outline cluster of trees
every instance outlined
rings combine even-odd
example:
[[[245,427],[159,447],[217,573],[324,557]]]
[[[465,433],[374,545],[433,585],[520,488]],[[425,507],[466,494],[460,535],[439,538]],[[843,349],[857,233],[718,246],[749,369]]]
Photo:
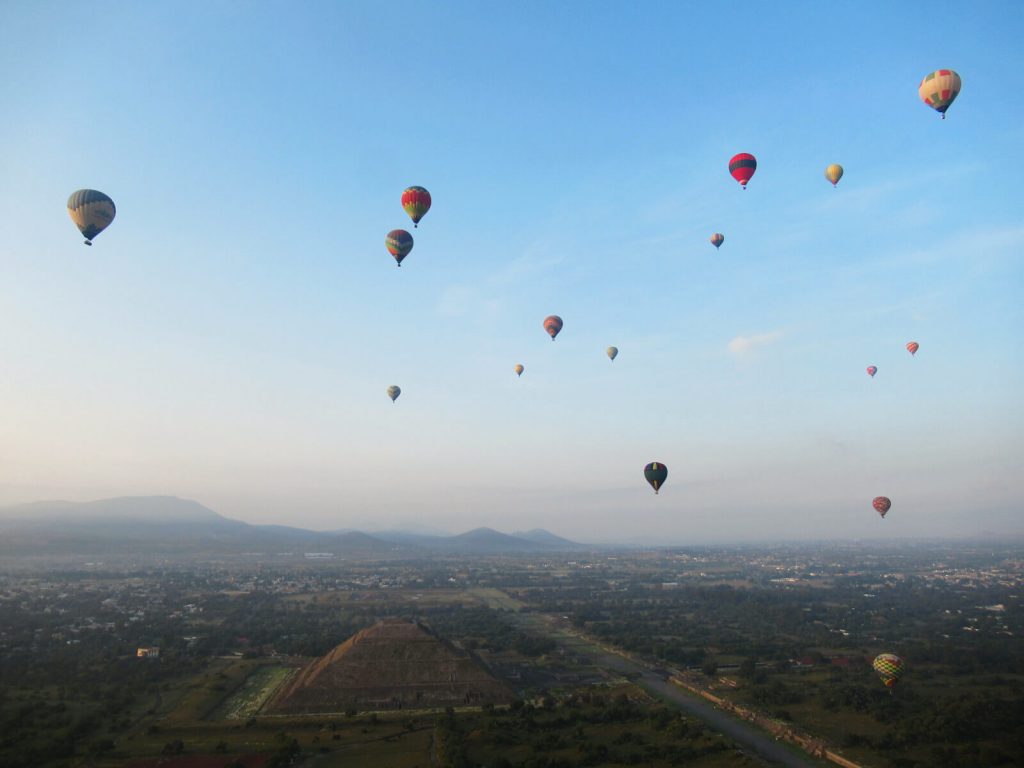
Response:
[[[729,695],[786,720],[819,720],[814,711],[833,713],[830,723],[863,722],[858,718],[842,718],[843,713],[871,715],[877,725],[867,733],[848,732],[841,740],[848,746],[867,747],[894,766],[955,765],[1009,765],[1024,762],[1024,647],[1019,642],[1024,616],[1003,585],[959,585],[911,575],[899,579],[870,574],[839,579],[829,589],[772,585],[743,588],[682,583],[667,589],[651,583],[650,576],[621,580],[615,590],[590,590],[577,584],[522,593],[535,609],[568,615],[575,626],[612,644],[662,664],[698,668],[711,678],[723,673],[738,677],[741,685]],[[897,652],[907,660],[909,670],[894,697],[880,684],[869,663],[874,655],[884,650]],[[795,668],[791,659],[809,660],[818,673]],[[830,666],[831,656],[840,657],[848,666]]]
[[[734,749],[732,742],[662,706],[652,706],[631,700],[622,693],[608,698],[588,692],[559,702],[549,696],[543,698],[540,706],[519,702],[509,711],[486,710],[483,719],[455,718],[450,714],[437,722],[434,734],[439,763],[446,768],[476,768],[482,764],[497,768],[580,768],[612,764],[653,766],[660,765],[689,765],[703,757]],[[736,765],[748,765],[745,758],[737,757]]]
[[[193,673],[203,665],[198,659],[170,658],[164,663],[110,656],[102,646],[84,644],[59,655],[51,654],[53,663],[49,669],[39,660],[17,659],[15,663],[2,663],[4,679],[0,684],[0,765],[16,768],[49,764],[81,754],[96,756],[113,751],[115,739],[131,725],[133,713],[158,700],[162,685],[172,678]],[[18,669],[25,670],[26,679],[17,679]]]
[[[574,625],[612,644],[668,665],[702,669],[708,676],[736,672],[742,680],[739,699],[798,722],[808,712],[869,714],[878,725],[868,733],[848,733],[845,742],[885,754],[893,765],[1010,765],[1024,758],[1022,692],[1024,613],[1002,585],[958,586],[916,576],[891,577],[881,564],[871,573],[835,576],[831,588],[780,586],[767,580],[752,589],[686,583],[659,589],[676,571],[634,573],[635,562],[612,574],[607,563],[601,568],[561,577],[520,567],[468,566],[469,580],[509,588],[533,610],[569,616]],[[17,598],[0,600],[0,764],[17,768],[85,756],[109,758],[120,734],[159,696],[164,685],[204,670],[212,657],[235,651],[320,656],[349,636],[387,616],[404,615],[425,619],[439,634],[469,647],[539,656],[554,650],[554,640],[523,633],[502,612],[479,607],[406,603],[400,592],[377,592],[375,601],[338,603],[290,599],[260,588],[245,594],[222,594],[239,580],[233,574],[201,570],[142,573],[133,582],[150,586],[132,592],[122,574],[108,580],[93,574],[76,589],[74,574],[47,577],[59,587],[20,591]],[[496,741],[511,738],[533,750],[529,765],[594,765],[613,760],[672,761],[703,742],[675,717],[666,726],[672,745],[642,735],[654,727],[629,703],[570,700],[560,705],[492,714],[482,729]],[[898,652],[908,660],[907,678],[893,698],[878,684],[867,662],[880,649]],[[451,746],[451,764],[471,759],[477,746],[459,718],[445,718],[435,734]],[[335,589],[346,578],[340,570],[253,575],[257,587],[289,578],[315,589]],[[831,655],[850,655],[863,660],[822,678],[791,669],[789,659],[809,657],[821,667]],[[620,744],[578,737],[578,729],[623,722],[646,723]],[[423,585],[448,585],[449,566],[425,566]],[[160,644],[160,661],[136,660],[136,646]],[[172,610],[189,601],[201,605],[200,621],[191,621]],[[131,618],[124,610],[133,593],[146,602],[145,616]],[[103,604],[108,595],[118,595],[122,610]],[[920,695],[914,684],[933,692],[942,684],[948,693]]]
[[[843,676],[831,685],[816,692],[817,703],[822,709],[839,713],[846,711],[870,715],[877,725],[866,733],[849,733],[844,740],[844,747],[867,746],[888,757],[893,765],[995,766],[1019,764],[1024,752],[1024,699],[1018,693],[1000,697],[991,691],[957,691],[954,687],[943,694],[923,694],[909,687],[891,696],[873,686]],[[929,757],[920,758],[923,749]],[[935,759],[940,752],[942,760]]]

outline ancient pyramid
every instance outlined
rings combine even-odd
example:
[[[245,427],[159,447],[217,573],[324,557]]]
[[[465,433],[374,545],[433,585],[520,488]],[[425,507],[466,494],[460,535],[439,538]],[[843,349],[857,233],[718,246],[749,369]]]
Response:
[[[468,654],[440,638],[421,623],[389,618],[363,630],[299,672],[280,692],[267,709],[272,714],[287,714],[342,712],[353,707],[361,711],[381,709],[414,709],[510,702],[514,697],[513,693],[493,677]]]

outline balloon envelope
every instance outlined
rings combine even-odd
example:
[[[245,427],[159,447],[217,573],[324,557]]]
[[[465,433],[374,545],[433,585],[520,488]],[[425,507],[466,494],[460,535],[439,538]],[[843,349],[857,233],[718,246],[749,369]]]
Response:
[[[891,507],[891,501],[888,497],[881,496],[873,498],[872,505],[883,519]]]
[[[919,349],[919,345],[916,341],[911,341],[906,344],[906,348],[912,355],[916,355],[916,353]]]
[[[392,385],[387,388],[387,393],[388,397],[392,400],[392,402],[396,401],[401,393],[400,387],[396,385]]]
[[[412,186],[405,189],[402,195],[401,200],[402,207],[412,220],[415,226],[429,210],[432,202],[430,194],[425,188],[418,186]]]
[[[399,267],[402,261],[412,250],[414,243],[411,234],[404,230],[398,229],[389,232],[385,239],[385,244],[388,251],[395,259]]]
[[[869,375],[873,378],[877,372],[877,367],[872,365],[868,366],[866,370]]]
[[[544,319],[543,327],[550,335],[553,341],[563,327],[563,321],[558,315],[551,315]]]
[[[70,195],[67,204],[68,211],[72,220],[86,239],[86,245],[92,245],[91,241],[111,223],[116,214],[115,206],[111,198],[105,194],[96,190],[86,189],[80,189]]]
[[[521,376],[525,369],[523,365],[521,364],[517,364],[514,368],[515,372],[517,376]]]
[[[720,233],[716,233],[711,236],[710,241],[716,248],[719,248],[724,241],[724,235]]]
[[[664,483],[667,477],[667,469],[665,465],[659,462],[651,462],[644,467],[644,476],[647,481],[654,489],[656,494]]]
[[[877,656],[873,662],[873,667],[876,672],[884,684],[890,688],[894,687],[902,675],[904,668],[904,662],[899,656],[889,653],[884,653]]]
[[[617,357],[618,353],[618,348],[614,346],[609,346],[606,351],[607,356],[613,361]]]
[[[940,69],[929,74],[923,79],[919,87],[919,96],[925,103],[940,113],[944,119],[946,111],[956,98],[960,91],[962,85],[960,76],[954,71],[947,69]]]
[[[746,153],[740,153],[732,157],[729,163],[729,172],[741,185],[744,189],[756,170],[757,164],[756,158],[752,154]]]
[[[825,177],[835,186],[842,177],[844,172],[842,166],[838,164],[830,164],[825,170]]]

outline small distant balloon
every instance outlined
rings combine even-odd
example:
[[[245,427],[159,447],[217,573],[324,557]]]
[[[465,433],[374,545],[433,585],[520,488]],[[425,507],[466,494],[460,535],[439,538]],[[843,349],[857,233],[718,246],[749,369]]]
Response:
[[[830,164],[825,170],[825,178],[832,183],[834,187],[836,186],[843,175],[844,171],[842,166],[838,164]]]
[[[394,403],[400,395],[401,391],[400,387],[396,385],[392,385],[387,388],[387,395]]]
[[[558,315],[550,315],[544,321],[543,326],[553,341],[561,330],[563,326],[563,321]]]
[[[959,94],[962,84],[960,76],[954,71],[949,69],[940,69],[929,74],[923,79],[919,87],[919,95],[924,103],[939,112],[944,120],[946,111]]]
[[[873,498],[872,505],[883,519],[891,507],[891,501],[888,497],[882,496]]]
[[[667,469],[665,465],[659,462],[651,462],[644,467],[644,476],[647,481],[653,488],[657,496],[660,487],[664,484],[667,477]]]
[[[397,266],[401,267],[401,262],[412,250],[414,243],[411,234],[404,230],[398,229],[389,232],[385,239],[385,244],[387,249],[397,262]]]
[[[738,183],[745,189],[747,184],[755,172],[757,165],[756,159],[752,154],[746,153],[739,153],[731,158],[729,165],[729,172]]]
[[[401,199],[402,207],[412,220],[416,228],[418,223],[429,210],[432,202],[430,194],[425,188],[418,186],[410,186],[404,190]]]
[[[868,375],[873,378],[876,374],[878,370],[876,366],[872,365],[866,368]]]
[[[906,344],[906,349],[910,352],[913,357],[919,349],[920,345],[915,341],[911,341]]]
[[[614,361],[618,354],[618,348],[614,346],[609,346],[606,351],[606,353],[610,360]]]
[[[516,364],[514,368],[515,374],[516,372],[517,378],[521,376],[525,369],[522,364]]]
[[[710,242],[718,249],[724,242],[725,238],[723,234],[719,233],[715,233],[710,237]]]
[[[904,669],[904,662],[899,656],[889,653],[884,653],[877,656],[873,662],[873,668],[879,676],[885,686],[891,689],[896,685],[903,673]]]
[[[110,197],[100,191],[89,189],[80,189],[71,194],[67,202],[67,206],[70,217],[85,238],[85,244],[91,246],[93,239],[110,225],[116,214],[115,204]]]

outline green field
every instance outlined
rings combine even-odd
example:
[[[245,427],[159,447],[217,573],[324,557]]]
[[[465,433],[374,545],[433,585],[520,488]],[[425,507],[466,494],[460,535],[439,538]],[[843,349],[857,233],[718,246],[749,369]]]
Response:
[[[239,688],[210,714],[211,719],[225,719],[230,720],[245,719],[257,714],[278,688],[297,671],[295,667],[273,666],[262,666],[250,673]]]
[[[482,588],[467,589],[468,593],[479,599],[487,607],[496,610],[503,610],[515,612],[519,611],[524,607],[523,603],[513,598],[504,591],[496,588]]]

